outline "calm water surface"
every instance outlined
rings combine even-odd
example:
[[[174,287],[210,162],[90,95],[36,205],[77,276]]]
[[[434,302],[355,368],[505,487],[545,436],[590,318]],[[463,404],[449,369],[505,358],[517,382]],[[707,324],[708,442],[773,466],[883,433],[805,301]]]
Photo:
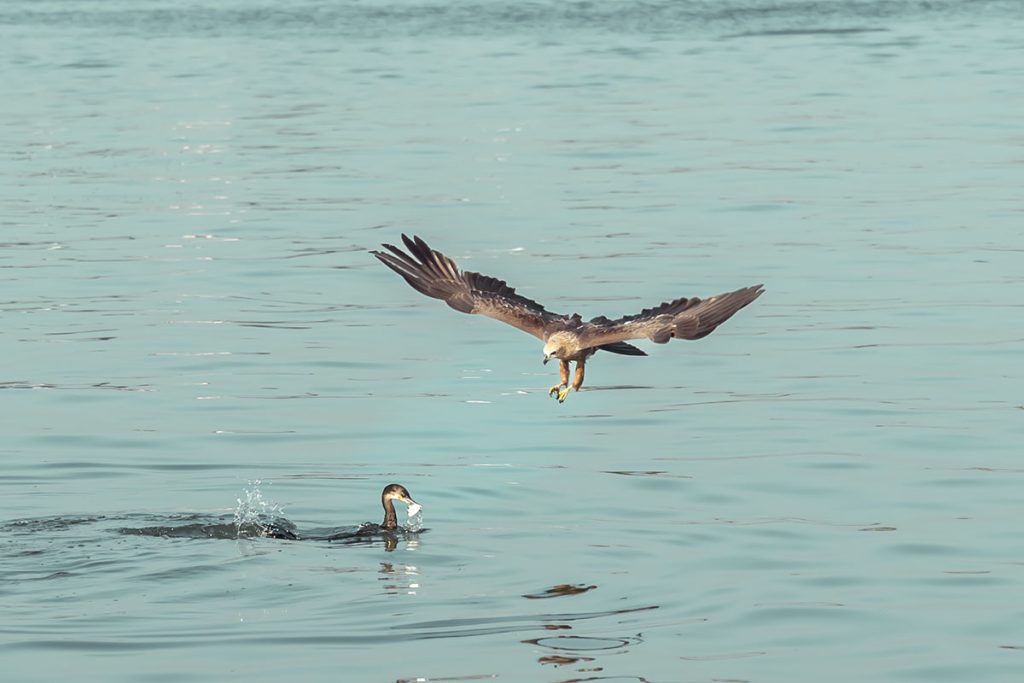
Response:
[[[0,111],[0,247],[3,446],[0,471],[0,660],[6,681],[181,681],[1018,681],[1024,673],[1024,534],[1022,530],[1024,167],[1024,15],[1018,2],[752,2],[428,3],[11,1],[0,6],[4,103]],[[764,281],[768,293],[704,341],[645,347],[649,358],[600,355],[589,364],[587,387],[560,406],[545,395],[556,376],[535,339],[486,319],[461,315],[414,292],[366,252],[403,232],[418,233],[468,267],[499,277],[556,311],[617,317],[677,296],[705,296]],[[380,521],[379,490],[397,480],[425,505],[425,531],[358,543],[134,536],[119,530],[230,521],[235,510],[275,512],[304,530]]]

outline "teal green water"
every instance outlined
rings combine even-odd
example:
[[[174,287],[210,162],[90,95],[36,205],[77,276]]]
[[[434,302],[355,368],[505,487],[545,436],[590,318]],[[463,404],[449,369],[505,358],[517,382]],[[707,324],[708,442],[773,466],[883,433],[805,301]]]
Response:
[[[1,5],[0,248],[3,445],[0,449],[0,660],[6,681],[175,681],[1017,681],[1024,670],[1024,592],[1022,343],[1024,24],[1018,3],[461,3],[158,3],[69,0]],[[764,281],[767,293],[704,341],[644,346],[647,359],[600,354],[589,363],[586,388],[560,406],[546,395],[557,374],[528,335],[420,296],[367,253],[404,232],[420,234],[468,268],[498,277],[555,311],[617,317],[677,296],[705,296]],[[379,489],[397,480],[424,505],[425,532],[356,544],[125,536],[117,530],[228,518],[257,481],[263,499],[303,530],[379,521]]]

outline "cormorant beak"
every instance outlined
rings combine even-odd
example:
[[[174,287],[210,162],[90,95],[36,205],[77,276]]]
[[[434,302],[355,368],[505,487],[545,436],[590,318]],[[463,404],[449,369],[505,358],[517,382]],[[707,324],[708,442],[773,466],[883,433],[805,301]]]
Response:
[[[407,504],[408,508],[408,515],[410,518],[420,513],[423,508],[424,507],[415,501],[411,497],[407,497],[402,501]]]

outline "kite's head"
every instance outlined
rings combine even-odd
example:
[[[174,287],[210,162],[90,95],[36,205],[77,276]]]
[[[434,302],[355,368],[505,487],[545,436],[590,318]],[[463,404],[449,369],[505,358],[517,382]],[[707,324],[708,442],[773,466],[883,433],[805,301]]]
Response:
[[[560,359],[567,355],[567,346],[564,332],[557,332],[550,337],[546,342],[543,351],[543,363],[546,364],[549,360]]]

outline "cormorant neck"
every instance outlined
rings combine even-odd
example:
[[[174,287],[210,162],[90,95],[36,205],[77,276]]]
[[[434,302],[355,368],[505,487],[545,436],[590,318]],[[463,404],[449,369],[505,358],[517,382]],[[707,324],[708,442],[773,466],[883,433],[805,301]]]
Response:
[[[396,529],[398,525],[396,512],[392,500],[388,498],[383,498],[382,502],[385,512],[385,516],[381,526],[382,529],[391,530]]]

